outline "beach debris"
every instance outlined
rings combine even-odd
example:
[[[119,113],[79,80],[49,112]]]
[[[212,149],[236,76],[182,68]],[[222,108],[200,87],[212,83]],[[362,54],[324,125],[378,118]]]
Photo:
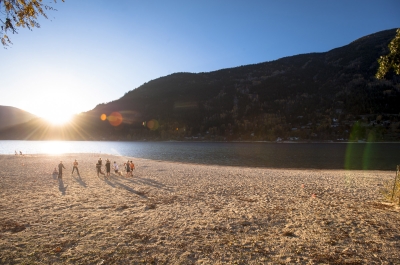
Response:
[[[281,234],[284,236],[291,237],[295,237],[295,234],[291,231],[285,231]]]
[[[303,185],[302,183],[301,188],[304,189],[304,184]]]
[[[316,198],[316,196],[317,195],[313,194],[312,193],[311,198]]]
[[[62,250],[60,246],[59,246],[57,247],[56,247],[54,251],[58,253],[58,252],[62,252],[60,251]]]

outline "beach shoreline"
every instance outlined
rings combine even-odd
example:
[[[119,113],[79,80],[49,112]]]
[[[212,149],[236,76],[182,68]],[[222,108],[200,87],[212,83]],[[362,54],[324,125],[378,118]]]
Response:
[[[238,167],[181,163],[102,154],[78,154],[40,155],[0,155],[0,212],[0,264],[34,263],[39,264],[231,264],[392,264],[400,263],[400,218],[399,207],[385,201],[379,191],[386,181],[394,180],[394,171],[357,171],[314,169],[285,169]],[[95,166],[99,157],[116,161],[121,166],[128,160],[133,160],[136,168],[131,178],[111,174],[110,180],[97,176]],[[61,182],[51,174],[61,159],[66,167]],[[71,175],[73,160],[78,159],[80,175]]]

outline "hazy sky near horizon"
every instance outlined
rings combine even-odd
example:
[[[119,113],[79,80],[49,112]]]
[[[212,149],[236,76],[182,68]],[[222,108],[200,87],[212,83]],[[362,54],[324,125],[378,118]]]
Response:
[[[195,1],[173,0],[168,1],[154,0],[145,1],[121,0],[112,2],[103,0],[66,0],[63,4],[60,0],[52,6],[59,11],[47,12],[49,19],[40,19],[41,28],[32,30],[20,29],[18,34],[10,35],[13,45],[7,49],[0,49],[1,96],[0,105],[16,107],[40,116],[72,114],[90,110],[98,104],[113,101],[148,81],[177,72],[208,72],[220,69],[275,60],[283,57],[314,52],[324,52],[346,45],[360,37],[380,31],[400,27],[400,0],[349,0],[259,0],[241,1],[213,0]]]

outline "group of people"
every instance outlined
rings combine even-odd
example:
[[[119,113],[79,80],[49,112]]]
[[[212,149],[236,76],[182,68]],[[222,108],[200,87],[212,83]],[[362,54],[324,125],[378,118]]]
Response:
[[[135,168],[134,164],[133,163],[133,162],[128,160],[125,164],[124,162],[124,165],[126,169],[126,177],[130,176],[133,177],[133,171]]]
[[[105,166],[106,170],[106,174],[102,172],[102,166],[103,162],[101,158],[100,157],[96,164],[97,177],[98,175],[98,178],[100,174],[105,175],[106,178],[109,179],[111,175],[111,163],[109,159],[106,159]],[[124,162],[124,167],[126,170],[126,177],[132,176],[133,178],[133,171],[135,168],[135,166],[133,162],[128,160],[125,164]],[[62,177],[63,169],[67,169],[64,166],[62,161],[61,160],[58,166],[58,173],[56,168],[54,168],[53,174],[58,174],[58,179],[62,179]],[[75,160],[73,164],[72,174],[76,171],[79,177],[80,175],[78,167],[78,162],[75,158]],[[115,174],[122,175],[120,171],[119,172],[119,167],[115,160],[113,166],[113,167]]]
[[[64,166],[62,161],[60,161],[60,163],[58,165],[58,173],[56,167],[55,169],[54,167],[53,175],[57,175],[58,174],[58,179],[62,179],[63,169],[67,169]],[[78,163],[76,159],[75,160],[73,163],[73,167],[71,175],[72,174],[73,174],[75,170],[76,170],[76,171],[79,177],[80,175],[78,167]]]
[[[100,157],[96,165],[97,176],[99,176],[99,174],[105,175],[106,178],[109,179],[111,170],[111,163],[108,158],[107,160],[106,158],[105,168],[106,166],[106,174],[103,173],[101,169],[102,165],[102,160]],[[134,163],[131,161],[126,161],[128,162],[124,163],[124,167],[126,168],[126,177],[131,176],[133,176],[133,171],[135,168]],[[115,174],[122,175],[120,171],[119,172],[119,167],[115,160],[113,164],[113,167]]]

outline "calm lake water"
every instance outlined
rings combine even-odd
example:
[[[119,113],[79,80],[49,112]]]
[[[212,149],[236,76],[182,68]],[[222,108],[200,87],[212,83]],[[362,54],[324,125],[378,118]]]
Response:
[[[293,168],[338,169],[392,170],[396,171],[396,165],[400,164],[400,143],[227,143],[205,142],[127,142],[63,141],[0,141],[0,154],[12,154],[21,151],[25,154],[51,154],[74,153],[97,153],[118,155],[159,160],[208,164],[241,166],[258,167]]]

